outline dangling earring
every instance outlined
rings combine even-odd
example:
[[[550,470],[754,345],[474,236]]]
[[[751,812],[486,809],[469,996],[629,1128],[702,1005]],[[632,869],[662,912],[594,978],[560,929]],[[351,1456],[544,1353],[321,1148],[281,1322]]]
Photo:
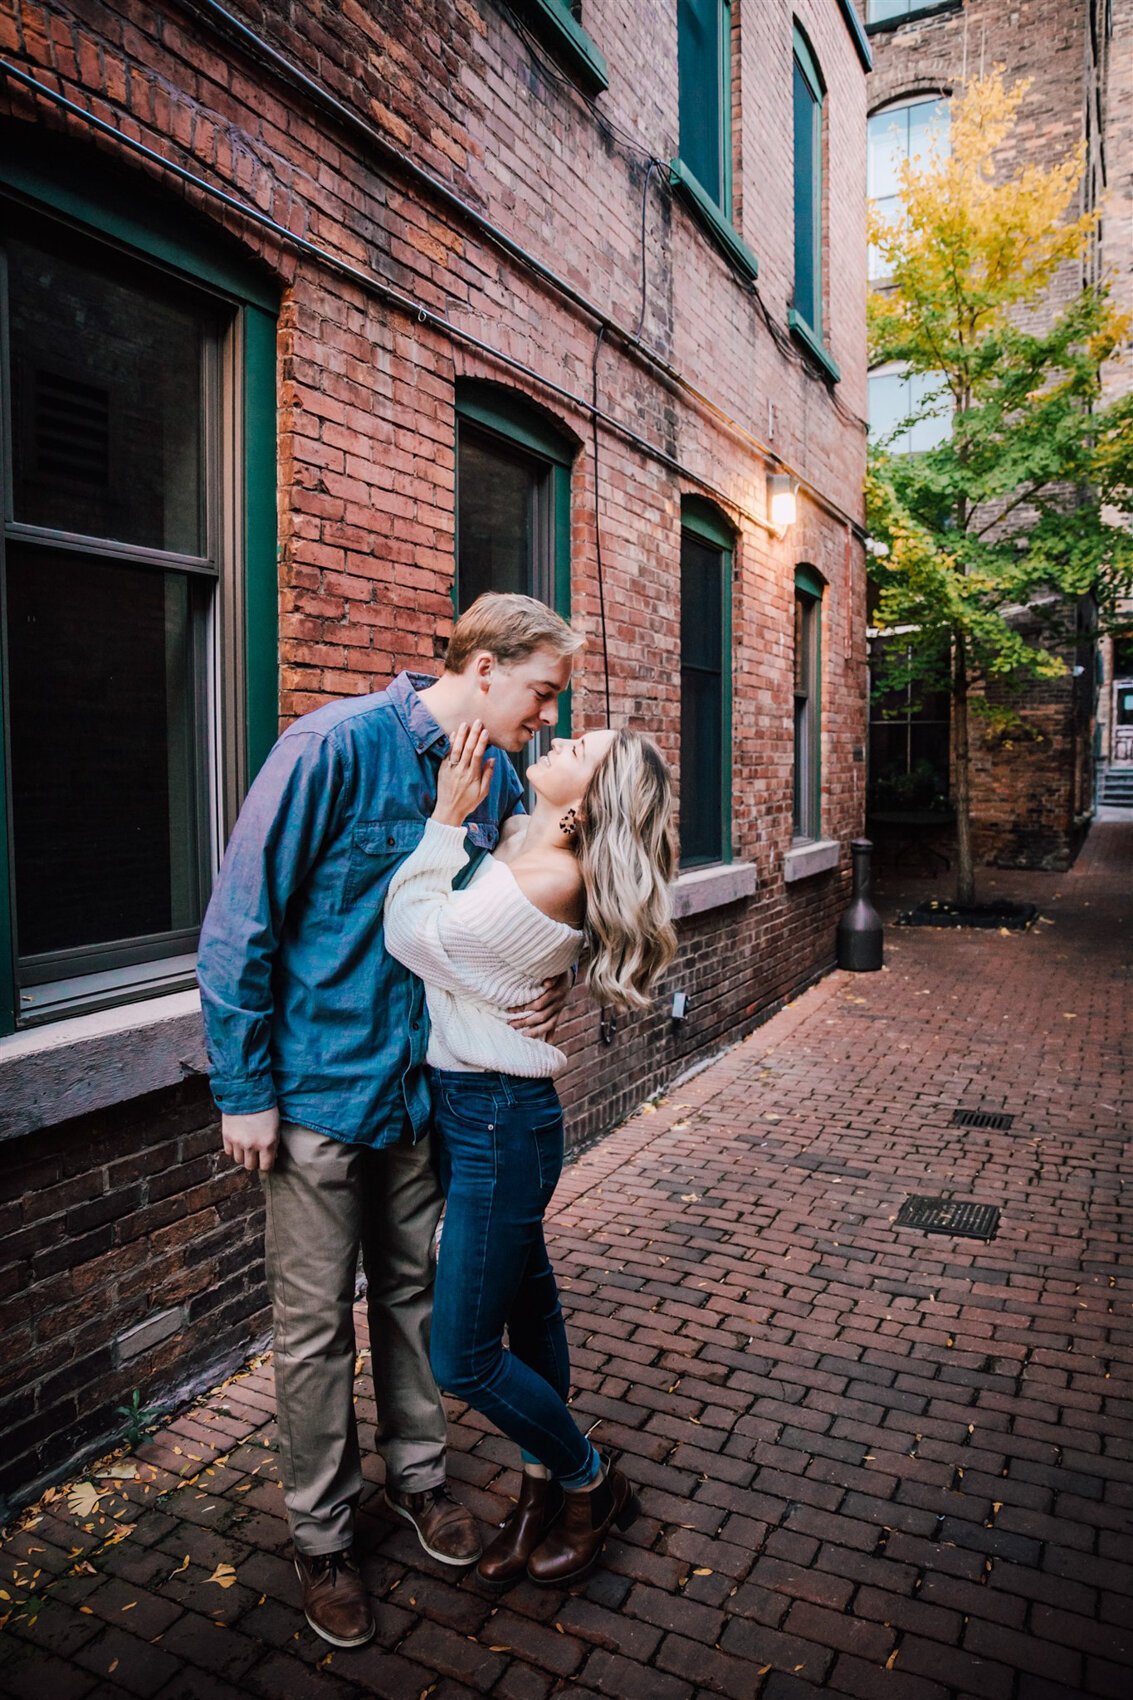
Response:
[[[560,821],[559,828],[567,839],[571,839],[575,837],[579,829],[577,811],[574,807],[570,807]]]

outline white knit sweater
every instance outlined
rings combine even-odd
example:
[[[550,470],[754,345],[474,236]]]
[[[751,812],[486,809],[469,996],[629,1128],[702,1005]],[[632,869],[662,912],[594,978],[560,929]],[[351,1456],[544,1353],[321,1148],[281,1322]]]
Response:
[[[551,1077],[565,1065],[565,1055],[554,1046],[525,1036],[508,1025],[507,1013],[530,1004],[542,993],[544,979],[560,974],[577,959],[583,934],[543,913],[522,892],[507,864],[485,855],[466,888],[454,892],[451,882],[469,858],[464,830],[428,820],[421,842],[399,867],[389,887],[384,910],[385,948],[424,982],[431,1026],[427,1063],[449,1070],[495,1071],[528,1077]]]

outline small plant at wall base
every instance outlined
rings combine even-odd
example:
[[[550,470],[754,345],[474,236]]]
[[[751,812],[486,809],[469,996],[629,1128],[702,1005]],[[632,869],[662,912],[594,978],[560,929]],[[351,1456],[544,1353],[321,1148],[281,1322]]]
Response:
[[[867,485],[867,521],[880,552],[872,560],[879,630],[918,626],[925,646],[944,657],[941,685],[951,696],[958,905],[975,900],[971,816],[971,719],[977,713],[1009,726],[1011,688],[1064,673],[1055,617],[1077,598],[1091,598],[1104,616],[1133,582],[1133,533],[1123,528],[1113,510],[1129,508],[1133,477],[1133,396],[1101,406],[1100,371],[1128,340],[1129,322],[1114,309],[1105,287],[1083,286],[1053,313],[1047,304],[1053,282],[1080,266],[1095,238],[1099,214],[1076,212],[1085,156],[1078,150],[1052,165],[1026,164],[1009,174],[1002,168],[1028,84],[1005,87],[1000,70],[968,84],[952,106],[951,151],[904,162],[896,215],[871,218],[871,236],[888,277],[869,299],[871,363],[893,362],[934,379],[937,389],[890,437],[871,446]],[[941,405],[951,410],[951,435],[923,453],[898,453],[885,446]]]
[[[137,1445],[156,1421],[160,1413],[157,1407],[142,1407],[140,1391],[134,1388],[129,1403],[116,1407],[116,1413],[123,1418],[122,1431],[122,1439],[130,1446]]]

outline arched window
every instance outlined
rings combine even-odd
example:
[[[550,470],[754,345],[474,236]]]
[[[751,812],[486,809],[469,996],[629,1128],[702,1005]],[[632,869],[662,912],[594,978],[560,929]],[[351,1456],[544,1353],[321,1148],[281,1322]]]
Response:
[[[949,114],[948,98],[938,93],[911,97],[888,105],[871,115],[868,121],[868,149],[867,192],[873,206],[883,217],[892,218],[897,212],[900,167],[907,160],[926,157],[931,151],[948,152]],[[871,282],[884,281],[884,263],[875,247],[871,244],[868,269]]]
[[[700,498],[686,497],[682,504],[681,569],[681,654],[680,856],[682,868],[731,861],[731,596],[734,535],[722,513]]]
[[[514,592],[538,598],[570,619],[570,481],[576,442],[560,425],[525,397],[498,384],[465,379],[456,386],[456,566],[453,603],[459,614],[486,591]],[[569,692],[560,699],[560,734],[570,733]]]
[[[821,619],[824,581],[814,568],[800,564],[795,573],[793,756],[793,843],[807,843],[821,838]]]

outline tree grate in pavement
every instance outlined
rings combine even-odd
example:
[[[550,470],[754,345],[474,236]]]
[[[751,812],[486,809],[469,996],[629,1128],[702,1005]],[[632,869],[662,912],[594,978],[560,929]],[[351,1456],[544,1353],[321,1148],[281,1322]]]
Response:
[[[913,1195],[906,1199],[896,1219],[896,1226],[915,1228],[928,1233],[938,1233],[989,1240],[995,1236],[1001,1215],[999,1207],[950,1198]]]
[[[1011,1128],[1016,1115],[1002,1112],[981,1111],[970,1109],[958,1109],[953,1112],[950,1125],[962,1127],[1007,1130]]]

